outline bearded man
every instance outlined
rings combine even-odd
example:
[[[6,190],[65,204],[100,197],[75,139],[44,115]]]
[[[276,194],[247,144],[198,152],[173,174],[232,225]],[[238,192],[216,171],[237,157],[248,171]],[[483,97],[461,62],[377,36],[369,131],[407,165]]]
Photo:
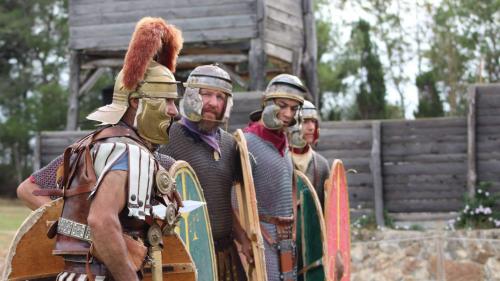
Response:
[[[234,238],[243,246],[242,250],[246,257],[251,260],[251,250],[249,241],[232,211],[231,198],[233,183],[240,180],[239,156],[233,136],[219,127],[228,121],[233,103],[231,78],[227,72],[215,65],[204,65],[195,68],[189,76],[185,84],[185,92],[180,104],[181,121],[173,124],[169,134],[171,141],[159,149],[161,153],[171,156],[177,160],[183,160],[188,162],[197,174],[206,200],[215,248],[219,280],[245,280],[245,275],[238,254],[233,242]]]

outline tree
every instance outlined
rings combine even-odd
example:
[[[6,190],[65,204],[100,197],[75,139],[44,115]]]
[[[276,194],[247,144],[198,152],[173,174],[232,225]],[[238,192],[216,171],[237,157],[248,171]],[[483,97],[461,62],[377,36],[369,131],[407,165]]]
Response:
[[[414,113],[415,118],[427,117],[440,117],[444,115],[443,105],[436,85],[436,80],[434,71],[430,71],[421,74],[417,76],[416,80],[416,84],[418,88],[419,92],[419,102],[418,109]]]
[[[481,81],[486,82],[500,82],[500,46],[498,42],[498,34],[500,1],[496,0],[475,1],[467,0],[443,0],[439,6],[433,11],[432,29],[433,33],[431,45],[426,54],[438,82],[442,82],[441,91],[445,94],[446,100],[450,107],[450,115],[463,115],[465,110],[467,84]],[[481,66],[484,61],[484,70]]]
[[[356,65],[359,65],[356,75],[359,82],[359,90],[356,95],[356,102],[358,109],[358,119],[381,119],[386,117],[385,113],[386,101],[385,99],[386,93],[384,74],[380,60],[376,53],[376,50],[370,38],[370,24],[363,20],[361,20],[355,24],[352,32],[350,44],[348,44],[353,52],[354,58],[358,60]]]
[[[0,138],[0,160],[6,172],[0,174],[10,176],[1,180],[9,180],[4,185],[13,185],[18,183],[23,179],[31,164],[29,140],[38,129],[61,129],[65,121],[66,90],[60,85],[61,74],[65,67],[65,58],[67,42],[67,2],[63,0],[43,0],[34,2],[30,1],[7,0],[0,3]]]

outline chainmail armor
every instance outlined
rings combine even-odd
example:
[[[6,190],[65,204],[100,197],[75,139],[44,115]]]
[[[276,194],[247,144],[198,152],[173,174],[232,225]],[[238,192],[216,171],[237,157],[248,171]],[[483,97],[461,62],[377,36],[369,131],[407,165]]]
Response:
[[[245,133],[249,152],[256,195],[258,210],[259,214],[263,214],[271,216],[291,217],[293,214],[292,179],[293,168],[290,155],[287,152],[283,158],[277,149],[270,143],[251,133]],[[279,281],[280,271],[278,251],[264,239],[266,263],[268,281]],[[275,241],[277,238],[276,225],[261,222],[262,225]]]
[[[232,232],[233,224],[231,200],[231,193],[238,165],[239,159],[234,138],[228,133],[220,128],[217,137],[221,151],[220,159],[218,161],[214,159],[214,149],[204,142],[199,137],[192,133],[181,124],[177,122],[173,124],[169,132],[170,142],[159,149],[160,153],[169,155],[178,160],[183,160],[189,163],[196,173],[201,185],[207,205],[214,240],[218,240],[230,236]]]

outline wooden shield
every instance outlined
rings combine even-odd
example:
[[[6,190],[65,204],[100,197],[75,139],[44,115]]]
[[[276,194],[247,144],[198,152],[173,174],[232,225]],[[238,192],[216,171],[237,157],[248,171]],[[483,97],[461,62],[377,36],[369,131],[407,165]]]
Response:
[[[350,280],[350,221],[349,202],[347,180],[344,166],[341,160],[335,159],[333,163],[332,170],[329,178],[325,185],[325,217],[327,237],[328,267],[329,276],[334,280],[336,258],[337,252],[341,252],[344,269],[342,281]]]
[[[264,253],[264,243],[260,228],[255,190],[246,140],[242,130],[238,129],[234,134],[240,154],[243,180],[243,184],[237,184],[235,188],[238,206],[238,216],[243,228],[246,232],[251,241],[253,253],[254,263],[250,265],[244,262],[244,265],[247,275],[249,281],[267,281],[265,258]]]
[[[207,281],[218,280],[213,238],[210,223],[207,207],[205,203],[204,205],[188,213],[183,213],[179,225],[176,229],[190,253],[196,267],[198,274],[198,280],[203,281]],[[192,167],[186,161],[176,161],[169,171],[169,172],[175,179],[178,190],[183,200],[190,200],[206,202],[204,196],[200,183]]]
[[[61,212],[63,203],[62,199],[57,199],[47,204],[32,212],[20,227],[14,237],[6,257],[4,269],[1,280],[35,280],[41,278],[55,278],[59,272],[63,270],[64,263],[62,258],[57,256],[53,256],[52,252],[55,243],[55,239],[48,239],[46,235],[49,223],[57,220]],[[177,234],[163,236],[164,251],[162,251],[163,273],[164,280],[181,281],[196,281],[196,270],[190,255],[181,239]],[[144,280],[148,281],[153,279],[147,266],[145,270]]]
[[[324,219],[320,202],[315,190],[306,175],[295,169],[295,178],[298,204],[297,211],[297,217],[296,240],[298,255],[298,280],[313,281],[325,280],[327,268],[325,266],[328,261],[326,254],[326,233]]]
[[[63,204],[62,199],[58,199],[47,204],[32,212],[24,221],[17,231],[12,241],[6,257],[4,269],[1,280],[20,280],[55,277],[62,271],[64,266],[62,258],[51,255],[55,244],[55,239],[48,239],[46,234],[50,223],[56,221],[61,213]]]

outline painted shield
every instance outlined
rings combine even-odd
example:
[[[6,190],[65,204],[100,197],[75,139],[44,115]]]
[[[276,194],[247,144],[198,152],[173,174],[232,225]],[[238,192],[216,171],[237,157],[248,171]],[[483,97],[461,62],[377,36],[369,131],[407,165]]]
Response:
[[[62,271],[64,266],[62,257],[53,256],[52,252],[55,243],[55,239],[48,239],[46,234],[50,224],[58,219],[62,209],[63,203],[63,199],[57,199],[41,207],[30,214],[19,228],[12,241],[6,257],[4,269],[1,280],[35,280],[45,278],[52,280]],[[196,273],[195,268],[189,253],[186,249],[183,242],[177,234],[162,237],[165,250],[162,251],[163,271],[164,280],[187,281],[192,281],[196,280]],[[145,275],[143,280],[152,280],[149,268],[145,268]]]
[[[198,281],[209,281],[218,280],[217,275],[216,261],[213,238],[210,223],[207,206],[201,186],[197,177],[191,166],[186,161],[176,161],[168,171],[175,179],[178,191],[181,196],[183,201],[190,200],[200,202],[204,202],[202,206],[189,212],[183,213],[176,231],[185,243],[186,247],[190,253],[198,272]]]
[[[337,253],[340,252],[344,268],[344,273],[341,281],[346,281],[350,280],[350,220],[349,204],[347,180],[344,166],[341,160],[335,159],[333,163],[332,170],[329,178],[325,185],[325,218],[327,238],[328,267],[328,271],[332,280],[334,280],[335,268]]]
[[[238,129],[234,134],[240,154],[243,180],[243,184],[237,184],[235,190],[238,207],[238,216],[241,224],[251,241],[253,253],[254,263],[252,264],[245,263],[243,258],[243,262],[247,275],[249,281],[267,281],[265,258],[264,253],[264,243],[260,228],[255,191],[248,150],[245,137],[242,130]]]
[[[323,242],[326,240],[326,234],[325,225],[320,202],[315,190],[306,175],[295,169],[298,205],[297,210],[297,217],[296,240],[298,255],[298,280],[311,281],[325,280],[327,275],[325,266],[328,260],[326,254],[326,243]]]

